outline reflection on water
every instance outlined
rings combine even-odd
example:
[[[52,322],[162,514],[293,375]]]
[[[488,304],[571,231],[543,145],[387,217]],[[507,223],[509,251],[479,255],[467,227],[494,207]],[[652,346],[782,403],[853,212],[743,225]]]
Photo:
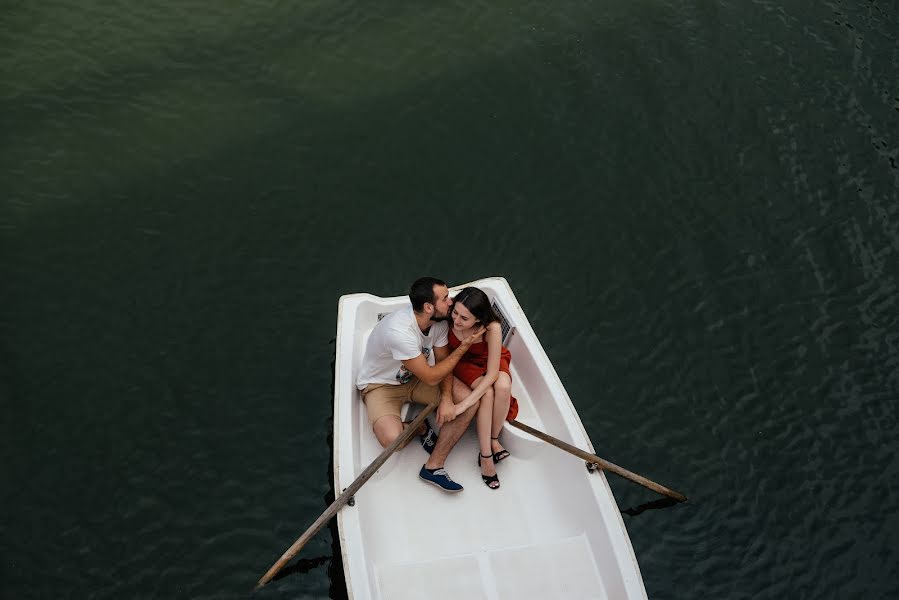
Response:
[[[667,497],[644,503],[637,506],[622,510],[621,513],[634,517],[648,510],[655,510],[675,506],[679,504],[679,501]]]

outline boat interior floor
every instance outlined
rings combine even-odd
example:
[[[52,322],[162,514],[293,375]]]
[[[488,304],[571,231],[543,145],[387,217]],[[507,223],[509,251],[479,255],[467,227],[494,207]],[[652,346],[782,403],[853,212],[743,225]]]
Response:
[[[477,461],[477,437],[471,428],[454,448],[445,466],[451,477],[466,487],[462,493],[448,494],[416,478],[428,455],[416,442],[394,455],[357,495],[354,510],[359,510],[360,525],[368,531],[368,555],[374,557],[373,574],[383,599],[428,597],[427,590],[436,586],[441,597],[500,599],[607,598],[597,565],[602,558],[594,555],[583,519],[584,490],[572,489],[570,495],[551,492],[584,478],[584,463],[539,441],[509,434],[503,440],[512,455],[496,467],[502,486],[496,491],[483,486]],[[396,495],[374,493],[382,485],[404,490],[399,503]]]
[[[429,596],[428,589],[440,589],[440,597],[451,597],[475,600],[495,600],[506,598],[544,600],[550,598],[603,599],[607,598],[598,575],[591,578],[584,578],[584,572],[595,571],[592,562],[592,552],[583,535],[550,543],[465,554],[427,561],[387,564],[379,567],[376,574],[382,598],[399,599],[417,599]]]

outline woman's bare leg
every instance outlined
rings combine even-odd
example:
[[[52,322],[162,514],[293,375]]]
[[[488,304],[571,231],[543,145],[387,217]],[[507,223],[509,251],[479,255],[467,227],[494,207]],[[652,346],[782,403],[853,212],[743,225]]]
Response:
[[[480,399],[476,421],[476,427],[478,436],[480,459],[481,471],[482,475],[488,476],[492,476],[496,474],[492,458],[493,451],[491,449],[490,438],[493,425],[493,413],[494,393],[491,386]],[[472,389],[477,387],[482,378],[479,378],[472,382]],[[490,456],[490,458],[484,458],[484,456]]]
[[[506,420],[511,401],[511,378],[509,374],[501,371],[498,375],[497,379],[493,386],[494,396],[492,411],[491,431],[490,438],[498,438]],[[498,439],[493,439],[491,445],[490,453],[492,454],[504,450],[503,446],[499,443]]]

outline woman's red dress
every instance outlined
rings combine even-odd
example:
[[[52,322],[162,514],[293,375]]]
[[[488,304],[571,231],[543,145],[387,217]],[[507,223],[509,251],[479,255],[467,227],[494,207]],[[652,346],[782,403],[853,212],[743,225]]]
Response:
[[[458,363],[453,372],[456,377],[471,388],[474,381],[486,374],[489,354],[487,341],[483,341],[472,345]],[[499,370],[511,375],[510,370],[511,352],[503,346],[501,352]],[[518,415],[518,401],[512,396],[506,420],[513,420]],[[456,349],[462,344],[450,327],[448,339],[451,350]]]

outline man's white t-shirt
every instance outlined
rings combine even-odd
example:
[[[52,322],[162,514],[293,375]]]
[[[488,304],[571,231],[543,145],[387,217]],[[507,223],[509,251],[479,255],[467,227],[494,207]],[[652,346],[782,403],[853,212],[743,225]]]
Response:
[[[429,365],[435,365],[434,348],[448,345],[448,322],[433,322],[427,335],[423,334],[419,328],[411,304],[386,316],[375,326],[368,340],[360,371],[356,383],[358,389],[362,390],[369,384],[400,384],[408,382],[414,375],[403,366],[401,361],[412,359],[424,353]]]

